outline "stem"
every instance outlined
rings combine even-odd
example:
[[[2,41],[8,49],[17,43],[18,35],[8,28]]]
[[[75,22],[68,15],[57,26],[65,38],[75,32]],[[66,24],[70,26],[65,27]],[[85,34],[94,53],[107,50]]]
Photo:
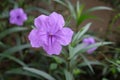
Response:
[[[71,79],[69,80],[75,80],[72,72],[73,70],[72,66],[71,65],[71,61],[72,60],[68,59],[69,57],[68,55],[68,58],[66,58],[66,69],[70,74],[71,76],[70,77]]]

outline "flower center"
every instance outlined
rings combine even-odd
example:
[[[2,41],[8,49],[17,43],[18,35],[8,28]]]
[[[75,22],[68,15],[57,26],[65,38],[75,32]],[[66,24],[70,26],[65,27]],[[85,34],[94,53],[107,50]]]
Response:
[[[55,41],[54,37],[55,39],[54,34],[50,33],[48,35],[48,39],[49,43],[48,41],[49,45],[53,45],[54,43],[54,39]]]
[[[52,37],[54,35],[49,35],[49,37]]]
[[[49,34],[49,38],[51,38],[51,40],[54,35],[53,34]]]
[[[49,32],[48,34],[50,38],[51,36],[52,38],[53,34]]]
[[[20,16],[18,14],[17,19],[20,19]]]

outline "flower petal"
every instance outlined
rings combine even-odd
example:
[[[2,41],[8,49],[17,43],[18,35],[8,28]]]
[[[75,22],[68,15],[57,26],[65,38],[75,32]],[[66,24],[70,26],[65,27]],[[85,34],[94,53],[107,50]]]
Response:
[[[64,28],[62,29],[56,33],[56,37],[59,38],[56,40],[58,40],[60,44],[65,46],[69,44],[71,42],[73,34],[73,31],[69,28]]]
[[[21,18],[21,22],[22,20],[23,22],[27,20],[27,14],[25,13],[21,14],[20,13]]]
[[[20,26],[23,25],[24,21],[23,20],[19,20],[14,17],[10,17],[9,21],[10,21],[11,24],[15,24]]]
[[[95,43],[95,39],[92,37],[87,37],[89,38],[85,38],[84,37],[83,42],[85,45],[84,47],[86,47]],[[95,48],[92,48],[88,50],[87,51],[88,54],[90,54],[94,52],[97,48],[98,47],[93,47]]]
[[[50,45],[44,45],[43,48],[49,55],[56,54],[54,55],[59,55],[62,49],[62,47],[58,42],[54,42],[54,44]]]
[[[93,37],[89,37],[88,39],[90,44],[91,44],[95,43],[95,39]]]
[[[47,42],[47,37],[45,32],[43,31],[41,31],[37,29],[33,29],[30,33],[28,37],[32,46],[32,47],[36,47],[36,48],[40,47]]]
[[[50,33],[54,33],[53,34],[63,27],[65,24],[65,22],[63,16],[55,12],[51,13],[48,17],[48,20],[47,25]]]
[[[87,51],[88,54],[91,54],[98,48],[94,47],[96,48],[92,48]]]
[[[46,24],[46,20],[48,16],[44,15],[42,15],[38,16],[36,19],[35,17],[34,23],[35,27],[39,29],[42,29],[40,28],[45,29],[46,29],[46,25],[44,24]]]
[[[10,12],[10,16],[15,16],[19,14],[20,13],[24,13],[24,12],[22,8],[15,8],[17,9],[12,9]]]
[[[85,43],[89,44],[89,39],[88,38],[84,38],[82,42]]]

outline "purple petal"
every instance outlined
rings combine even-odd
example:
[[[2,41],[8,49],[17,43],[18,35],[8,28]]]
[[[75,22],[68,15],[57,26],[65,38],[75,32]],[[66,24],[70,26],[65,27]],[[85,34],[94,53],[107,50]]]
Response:
[[[92,48],[87,51],[88,54],[92,54],[97,48]]]
[[[91,44],[95,43],[95,39],[93,37],[89,37],[88,40],[90,44],[91,42]]]
[[[68,45],[71,41],[72,40],[73,32],[70,28],[64,28],[62,29],[56,33],[56,35],[58,39],[56,40],[58,40],[60,44],[65,46]]]
[[[44,45],[43,48],[49,55],[56,54],[54,55],[59,55],[62,49],[62,47],[58,42],[54,42],[54,44],[50,45]]]
[[[15,24],[20,26],[24,24],[23,23],[24,21],[19,20],[13,17],[10,17],[10,22],[11,24]]]
[[[87,37],[89,38],[84,38],[83,41],[84,45],[85,43],[84,47],[86,47],[95,43],[95,39],[92,37]],[[86,52],[89,54],[93,53],[97,48],[98,47],[95,47],[90,49]]]
[[[65,22],[63,16],[55,12],[51,13],[48,17],[47,25],[48,27],[50,32],[54,34],[56,32],[62,28],[65,24]]]
[[[21,8],[15,8],[17,9],[12,9],[10,12],[10,16],[14,16],[13,15],[15,16],[19,14],[20,13],[24,13],[23,9]]]
[[[82,42],[86,44],[91,44],[95,43],[95,41],[93,37],[88,37],[90,38],[84,38]]]
[[[84,38],[82,42],[86,44],[89,44],[89,42],[88,38],[85,38],[85,40]]]
[[[27,14],[23,13],[25,14],[21,14],[21,16],[22,18],[21,17],[22,21],[26,21],[27,19]]]
[[[44,15],[40,15],[39,17],[35,18],[34,23],[34,24],[38,29],[42,28],[46,29],[46,20],[48,16]]]
[[[46,33],[43,31],[41,31],[37,29],[33,29],[30,33],[28,37],[31,43],[32,47],[36,47],[37,48],[42,46],[42,45],[47,43],[46,39],[47,41],[47,38]]]

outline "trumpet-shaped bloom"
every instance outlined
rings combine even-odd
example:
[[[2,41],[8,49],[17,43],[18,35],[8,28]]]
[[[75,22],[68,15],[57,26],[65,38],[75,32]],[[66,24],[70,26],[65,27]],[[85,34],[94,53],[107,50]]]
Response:
[[[23,23],[27,20],[27,16],[25,12],[24,12],[22,8],[15,8],[17,9],[12,9],[10,12],[10,17],[9,21],[11,24],[15,24],[19,26],[23,25]]]
[[[61,51],[62,47],[62,45],[64,46],[68,45],[71,41],[73,35],[73,31],[69,28],[65,27],[67,28],[63,28],[63,27],[65,24],[65,22],[63,16],[55,12],[51,13],[49,16],[43,15],[41,15],[36,18],[35,17],[34,24],[36,28],[31,31],[28,37],[33,48],[34,47],[36,48],[43,47],[44,50],[50,55],[54,54],[59,55]]]
[[[83,44],[84,42],[85,46],[90,46],[88,45],[95,44],[96,43],[94,38],[93,37],[89,37],[84,39],[83,40]],[[92,48],[87,51],[88,54],[90,54],[94,52],[97,48],[97,47],[93,48]]]

